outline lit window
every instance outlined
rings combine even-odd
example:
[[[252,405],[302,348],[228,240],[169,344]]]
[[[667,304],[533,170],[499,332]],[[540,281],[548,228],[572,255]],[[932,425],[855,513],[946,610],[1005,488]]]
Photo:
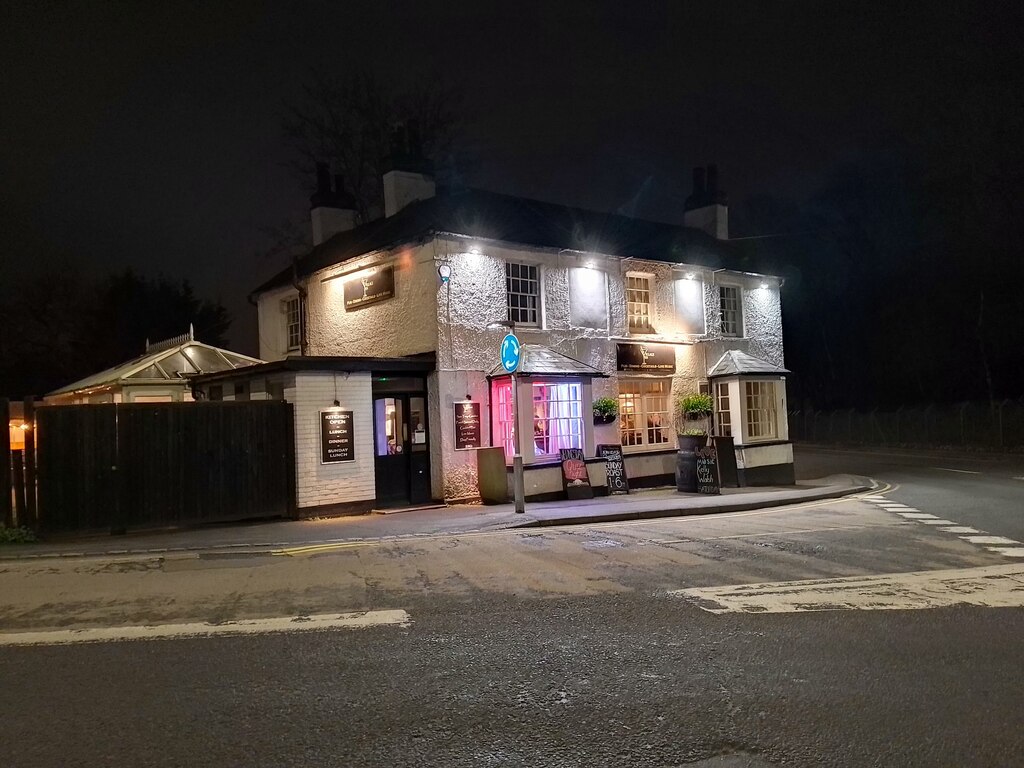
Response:
[[[506,264],[507,310],[509,320],[520,325],[539,325],[540,290],[539,271],[539,266],[511,262]]]
[[[760,440],[771,439],[777,437],[777,417],[775,391],[775,382],[767,381],[747,381],[743,384],[745,388],[745,413],[747,440]]]
[[[715,417],[717,434],[721,436],[732,436],[731,414],[730,407],[729,385],[728,382],[719,382],[715,384]]]
[[[625,447],[641,448],[666,446],[670,441],[672,433],[671,415],[669,406],[670,394],[670,382],[666,380],[652,379],[619,379],[619,413],[621,444]]]
[[[286,300],[285,304],[287,345],[288,350],[295,350],[300,348],[301,344],[301,304],[298,296]]]
[[[652,332],[650,293],[651,295],[650,278],[645,276],[629,275],[626,279],[627,307],[629,328],[630,332]]]
[[[515,421],[513,392],[510,378],[504,378],[492,381],[491,398],[491,404],[493,445],[503,447],[506,459],[511,459],[514,455],[514,441]]]
[[[720,286],[720,306],[721,328],[723,336],[738,337],[742,335],[741,297],[739,286]]]
[[[535,456],[557,456],[561,448],[583,448],[583,430],[582,385],[578,382],[551,383],[545,382],[535,382],[532,386],[534,452]]]

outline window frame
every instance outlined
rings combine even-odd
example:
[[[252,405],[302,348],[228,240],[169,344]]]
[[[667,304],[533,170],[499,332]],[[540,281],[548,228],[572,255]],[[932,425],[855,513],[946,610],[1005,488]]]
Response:
[[[505,278],[506,318],[517,327],[528,328],[543,328],[543,265],[529,262],[508,260],[505,264]],[[533,298],[535,305],[532,309],[535,316],[531,321],[513,318],[513,311],[520,313],[531,311],[529,307],[519,306],[513,307],[512,296]],[[521,282],[535,283],[536,293],[523,292],[522,290],[513,291],[513,280]],[[516,276],[512,274],[514,269],[520,270]],[[527,270],[527,276],[523,277],[522,270]],[[531,271],[535,277],[530,276]]]
[[[535,459],[554,460],[559,458],[558,448],[576,448],[586,451],[587,443],[584,384],[582,378],[566,377],[545,379],[527,379],[530,386],[530,421],[532,440],[532,452]],[[578,442],[578,445],[569,444],[550,450],[551,441],[560,438],[552,437],[551,421],[572,422],[578,423],[578,430],[574,432],[569,423],[570,430],[562,436],[569,438],[569,443]],[[536,395],[538,387],[556,388],[561,387],[576,387],[577,398],[568,399],[551,399],[537,400]],[[564,403],[577,405],[577,415],[559,416],[551,416],[551,404]],[[537,416],[538,403],[546,404],[547,415],[541,417]],[[546,442],[549,450],[538,449],[538,441]],[[543,422],[549,424],[542,432],[538,433],[538,424]]]
[[[283,299],[285,338],[285,351],[292,351],[301,350],[303,323],[303,303],[300,295],[296,293]],[[294,345],[293,341],[293,330],[294,332]]]
[[[740,406],[742,410],[745,443],[769,442],[779,440],[780,432],[778,404],[778,381],[769,379],[743,379],[739,381],[742,386]],[[754,435],[754,424],[762,424],[761,419],[756,422],[751,420],[751,414],[761,414],[765,416],[763,423],[770,429],[766,433],[761,426],[758,430],[761,434]],[[751,408],[752,397],[750,387],[755,387],[758,391],[753,394],[754,402],[757,407]]]
[[[646,451],[673,450],[672,437],[674,433],[674,427],[672,419],[672,381],[668,378],[644,377],[621,377],[618,381],[619,427],[619,441],[625,453],[637,453]],[[651,399],[664,398],[663,410],[655,410],[649,407]],[[626,431],[639,436],[639,442],[625,443]],[[647,422],[652,415],[663,416],[660,425],[651,425]],[[637,386],[638,393],[623,392],[624,384],[633,384]],[[652,442],[651,436],[656,430],[661,432],[665,439],[659,442]],[[663,387],[661,392],[655,393],[644,390],[657,384]],[[625,405],[624,399],[631,396],[634,401],[631,413],[629,407]],[[630,429],[626,429],[627,420],[631,415],[636,420]]]
[[[714,433],[719,436],[734,437],[731,412],[732,396],[731,382],[728,380],[714,382],[713,389],[714,417]]]
[[[514,454],[516,420],[517,416],[515,412],[515,393],[513,389],[511,376],[504,376],[490,380],[490,397],[491,445],[502,448],[508,464]],[[503,397],[507,392],[507,399]]]
[[[741,285],[730,283],[719,284],[719,325],[722,336],[730,338],[742,338],[744,333],[743,298],[743,290]],[[735,313],[735,318],[732,324],[736,326],[734,332],[726,331],[726,314],[724,291],[735,291],[735,307],[728,310]]]
[[[628,333],[633,334],[648,334],[655,333],[653,324],[654,310],[654,276],[647,273],[627,272],[625,276],[624,291],[626,306],[626,318]],[[646,301],[635,301],[630,292],[646,293]],[[646,305],[646,313],[634,315],[633,306]],[[634,325],[634,316],[646,317],[647,325]],[[642,281],[646,283],[645,287],[631,285],[631,281]]]

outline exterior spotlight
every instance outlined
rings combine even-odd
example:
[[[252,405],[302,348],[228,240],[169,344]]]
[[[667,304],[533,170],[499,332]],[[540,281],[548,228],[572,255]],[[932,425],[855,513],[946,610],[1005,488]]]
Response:
[[[765,289],[767,289],[769,286],[767,282],[761,282],[760,284],[760,288]]]
[[[446,284],[450,281],[451,273],[451,269],[450,265],[446,264],[441,264],[438,268],[438,273],[441,279],[442,284]]]
[[[479,255],[481,252],[480,247],[477,245],[471,245],[469,249],[470,254]]]
[[[685,277],[688,280],[694,280],[695,278],[695,274],[693,273],[687,273]]]

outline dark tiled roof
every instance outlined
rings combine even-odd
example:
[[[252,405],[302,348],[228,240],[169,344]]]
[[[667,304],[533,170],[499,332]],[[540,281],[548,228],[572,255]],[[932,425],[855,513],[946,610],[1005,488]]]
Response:
[[[708,374],[709,378],[736,375],[774,375],[791,373],[786,369],[737,350],[731,350],[724,353],[711,369]]]
[[[285,371],[315,371],[354,372],[426,374],[434,370],[436,366],[435,352],[428,352],[402,357],[393,357],[389,358],[357,356],[342,357],[336,356],[290,356],[283,359],[234,370],[199,375],[194,377],[195,383],[207,383],[229,379],[247,378]]]
[[[424,239],[433,234],[447,233],[542,248],[576,250],[674,263],[685,263],[716,268],[745,269],[742,249],[735,243],[718,240],[700,230],[587,210],[479,190],[468,189],[454,192],[443,192],[431,199],[412,203],[391,217],[377,220],[334,236],[299,259],[297,269],[299,278],[366,253]],[[289,266],[254,290],[254,294],[289,284],[294,272]]]
[[[606,377],[607,375],[599,369],[556,351],[547,346],[534,344],[522,344],[520,364],[517,370],[518,374],[526,376],[536,375],[537,376],[552,375]],[[497,376],[508,375],[500,363],[489,372],[488,376]]]

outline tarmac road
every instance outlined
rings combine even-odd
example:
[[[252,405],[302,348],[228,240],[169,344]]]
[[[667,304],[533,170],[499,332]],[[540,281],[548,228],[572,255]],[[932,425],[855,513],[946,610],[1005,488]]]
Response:
[[[983,481],[919,467],[829,454],[808,457],[810,462],[874,463],[900,487],[860,498],[724,515],[408,538],[278,550],[277,554],[192,554],[0,562],[0,723],[0,765],[627,766],[1011,766],[1024,764],[1024,643],[1024,561],[906,515],[891,499],[948,514],[968,506],[956,483]],[[1000,476],[973,490],[979,523],[1014,534],[1010,481]],[[161,625],[164,638],[124,641],[135,624]],[[301,630],[345,611],[349,629]],[[104,642],[64,644],[83,628],[106,633]],[[263,633],[267,620],[298,616],[285,632]]]

